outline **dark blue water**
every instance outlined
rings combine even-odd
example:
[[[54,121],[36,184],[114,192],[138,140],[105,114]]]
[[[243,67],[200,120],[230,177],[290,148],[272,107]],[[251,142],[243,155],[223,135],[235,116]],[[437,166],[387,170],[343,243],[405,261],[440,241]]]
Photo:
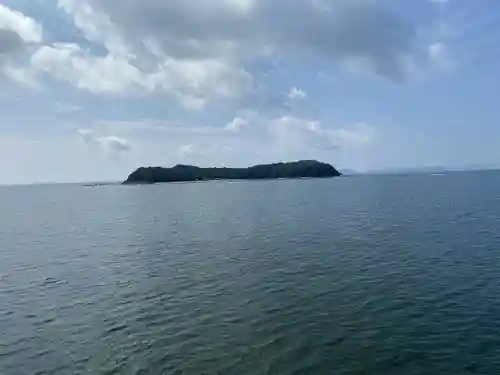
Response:
[[[373,176],[318,180],[246,182],[220,182],[129,187],[38,186],[0,188],[0,375],[45,374],[245,374],[366,374],[370,375],[499,374],[500,366],[500,172],[479,173],[455,173],[442,176]]]

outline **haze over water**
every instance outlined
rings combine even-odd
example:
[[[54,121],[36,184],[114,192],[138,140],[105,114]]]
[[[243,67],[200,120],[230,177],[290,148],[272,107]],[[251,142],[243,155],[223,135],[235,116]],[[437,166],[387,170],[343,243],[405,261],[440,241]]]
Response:
[[[478,172],[437,175],[364,176],[319,180],[213,182],[143,186],[103,186],[55,185],[0,188],[0,375],[61,374],[239,374],[305,374],[378,375],[497,374],[500,369],[500,233],[500,172]]]

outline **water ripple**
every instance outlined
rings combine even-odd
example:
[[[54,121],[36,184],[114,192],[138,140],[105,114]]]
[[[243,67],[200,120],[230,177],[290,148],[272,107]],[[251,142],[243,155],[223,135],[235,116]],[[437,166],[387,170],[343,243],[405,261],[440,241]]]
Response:
[[[500,174],[453,174],[436,180],[424,176],[364,177],[346,179],[225,184],[192,184],[129,188],[84,189],[77,186],[56,186],[30,189],[2,189],[4,210],[0,216],[0,371],[1,375],[130,374],[289,374],[363,374],[378,375],[497,374],[500,367],[500,339],[496,332],[500,322],[500,282],[497,274],[500,255],[500,210],[490,203],[500,199]],[[50,201],[50,208],[39,215],[31,209]]]

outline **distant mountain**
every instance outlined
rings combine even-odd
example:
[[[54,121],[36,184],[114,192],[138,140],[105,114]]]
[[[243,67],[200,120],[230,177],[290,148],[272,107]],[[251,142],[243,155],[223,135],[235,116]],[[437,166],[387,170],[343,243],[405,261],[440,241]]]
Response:
[[[372,170],[366,172],[363,174],[398,174],[421,173],[442,173],[452,171],[453,169],[441,166],[425,166],[423,167],[409,167],[391,168],[387,168]]]
[[[153,167],[142,167],[130,174],[123,184],[147,184],[167,182],[179,182],[227,179],[268,179],[291,178],[316,178],[337,177],[342,175],[333,166],[313,160],[303,160],[303,161],[284,163],[278,163],[263,165],[258,165],[247,168],[203,168],[195,166],[185,165],[177,165],[173,168]]]
[[[346,176],[359,175],[364,173],[362,172],[351,169],[348,169],[340,168],[339,170],[342,175]]]
[[[500,169],[498,166],[481,164],[474,165],[469,165],[461,167],[455,167],[433,166],[414,167],[394,168],[389,168],[373,170],[365,172],[364,174],[409,174],[418,173],[422,174],[429,173],[427,174],[440,173],[454,172],[477,171],[481,171],[496,170]]]

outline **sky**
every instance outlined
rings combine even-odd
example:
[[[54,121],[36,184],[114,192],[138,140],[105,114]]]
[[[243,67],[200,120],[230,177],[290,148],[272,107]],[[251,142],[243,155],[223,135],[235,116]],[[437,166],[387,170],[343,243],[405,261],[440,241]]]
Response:
[[[311,159],[327,162],[340,169],[366,171],[378,169],[441,166],[456,168],[500,167],[500,108],[497,89],[500,83],[500,2],[496,0],[108,0],[0,0],[0,184],[122,180],[137,167],[188,164],[204,166],[247,166],[259,163]]]

